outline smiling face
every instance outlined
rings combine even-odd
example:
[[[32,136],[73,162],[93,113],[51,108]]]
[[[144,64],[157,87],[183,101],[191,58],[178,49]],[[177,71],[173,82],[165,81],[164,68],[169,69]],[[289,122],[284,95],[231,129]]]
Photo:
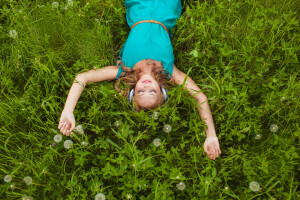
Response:
[[[146,75],[141,76],[135,87],[135,97],[136,101],[139,105],[140,106],[147,109],[153,107],[159,100],[161,95],[162,95],[159,85],[155,79],[153,79],[151,75],[146,74]]]

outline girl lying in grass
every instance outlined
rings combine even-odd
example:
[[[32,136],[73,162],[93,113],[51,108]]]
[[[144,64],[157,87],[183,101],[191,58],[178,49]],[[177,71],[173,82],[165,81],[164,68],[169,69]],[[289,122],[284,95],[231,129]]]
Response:
[[[91,70],[77,75],[67,97],[66,103],[60,119],[58,128],[60,132],[68,136],[75,127],[75,120],[73,112],[77,102],[83,90],[87,83],[118,79],[114,87],[125,96],[130,99],[130,103],[133,103],[134,109],[138,111],[155,109],[164,104],[167,99],[166,91],[163,86],[167,84],[167,78],[171,82],[179,85],[183,85],[186,74],[179,70],[174,64],[174,57],[173,50],[170,38],[170,31],[176,25],[176,20],[180,17],[182,6],[180,0],[125,0],[125,4],[127,8],[126,15],[127,22],[131,29],[126,42],[123,46],[115,66],[109,66],[94,70]],[[221,153],[218,139],[216,135],[213,119],[206,96],[189,76],[187,78],[184,87],[197,101],[199,105],[198,110],[201,119],[205,121],[207,126],[205,130],[207,137],[204,144],[204,150],[211,160],[217,158]],[[127,91],[119,89],[120,82],[125,83],[128,87]]]

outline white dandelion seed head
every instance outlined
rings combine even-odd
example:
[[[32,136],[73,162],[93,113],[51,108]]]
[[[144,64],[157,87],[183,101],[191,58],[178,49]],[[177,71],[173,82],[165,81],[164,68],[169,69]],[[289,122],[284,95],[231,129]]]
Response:
[[[261,140],[261,134],[257,134],[255,137],[255,139],[259,140],[260,138]]]
[[[32,183],[32,178],[30,176],[26,176],[23,180],[27,186],[31,185]]]
[[[10,30],[9,33],[10,36],[15,39],[17,38],[18,34],[16,30]]]
[[[95,196],[95,200],[105,200],[105,195],[101,193],[99,193]]]
[[[172,128],[171,129],[171,125],[167,124],[165,124],[163,128],[163,131],[167,133],[169,133],[170,132]]]
[[[60,134],[56,134],[53,139],[54,139],[55,142],[58,143],[62,141],[62,135]]]
[[[66,140],[64,143],[64,147],[67,149],[68,149],[72,148],[73,144],[74,143],[70,140]]]
[[[66,5],[70,6],[73,6],[73,1],[72,0],[68,0],[68,4]]]
[[[82,143],[81,141],[81,145],[84,147],[87,147],[88,146],[88,142],[84,141]]]
[[[114,124],[114,126],[119,127],[121,126],[121,122],[119,121],[115,121]]]
[[[52,8],[55,9],[57,9],[59,7],[59,3],[57,2],[53,2],[52,4]]]
[[[75,127],[75,131],[80,135],[83,135],[84,134],[84,130],[82,126],[83,125],[78,125]]]
[[[273,132],[277,132],[278,130],[278,125],[274,124],[273,123],[270,127],[270,131]]]
[[[4,178],[4,182],[9,183],[7,182],[11,182],[12,178],[12,176],[10,175],[6,175]]]
[[[180,190],[182,191],[185,190],[186,186],[186,184],[182,182],[179,183],[175,186]]]
[[[286,97],[283,96],[279,99],[282,101],[286,101],[287,100]]]
[[[159,116],[159,113],[158,112],[154,112],[152,116],[154,120],[157,120]]]
[[[159,147],[161,144],[161,140],[158,138],[154,139],[153,142],[154,146]]]
[[[255,181],[251,182],[250,181],[249,187],[252,191],[256,192],[259,191],[260,187],[259,183]]]
[[[132,197],[132,195],[131,194],[127,194],[126,197],[127,199],[131,199]]]

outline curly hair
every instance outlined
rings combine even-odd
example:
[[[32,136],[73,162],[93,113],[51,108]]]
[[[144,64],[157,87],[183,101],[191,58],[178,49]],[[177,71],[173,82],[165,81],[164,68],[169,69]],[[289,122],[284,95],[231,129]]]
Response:
[[[127,97],[130,90],[135,87],[136,83],[139,81],[140,77],[141,69],[137,69],[133,70],[133,69],[126,66],[125,66],[121,60],[117,60],[116,62],[119,67],[120,64],[123,71],[120,76],[121,78],[118,79],[115,84],[115,89],[125,97]],[[152,71],[154,75],[153,77],[157,82],[160,88],[168,86],[172,85],[167,81],[167,76],[168,72],[164,69],[162,63],[159,64],[161,65],[156,65],[155,60],[150,59],[146,59],[147,66],[148,65],[152,65],[154,66]],[[154,105],[150,107],[143,107],[138,104],[135,97],[133,99],[133,107],[139,112],[142,110],[150,110],[155,109],[164,104],[164,97],[161,91],[160,92],[158,98]],[[123,89],[120,89],[120,85],[122,81],[124,84],[122,88]],[[170,82],[174,82],[172,78],[171,78]]]

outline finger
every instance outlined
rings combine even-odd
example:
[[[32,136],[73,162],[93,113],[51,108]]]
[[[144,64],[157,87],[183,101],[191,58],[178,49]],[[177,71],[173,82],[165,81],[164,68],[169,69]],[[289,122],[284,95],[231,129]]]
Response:
[[[75,123],[72,123],[71,130],[69,131],[73,131],[75,128]]]
[[[63,124],[60,130],[62,134],[64,134],[65,126],[66,128],[66,123],[63,123]]]
[[[216,155],[216,159],[219,155],[219,150],[216,146],[215,148]]]
[[[67,135],[67,131],[69,130],[70,125],[68,124],[67,123],[64,130],[64,134]]]
[[[63,123],[64,122],[59,122],[58,129],[60,129],[62,127]]]

